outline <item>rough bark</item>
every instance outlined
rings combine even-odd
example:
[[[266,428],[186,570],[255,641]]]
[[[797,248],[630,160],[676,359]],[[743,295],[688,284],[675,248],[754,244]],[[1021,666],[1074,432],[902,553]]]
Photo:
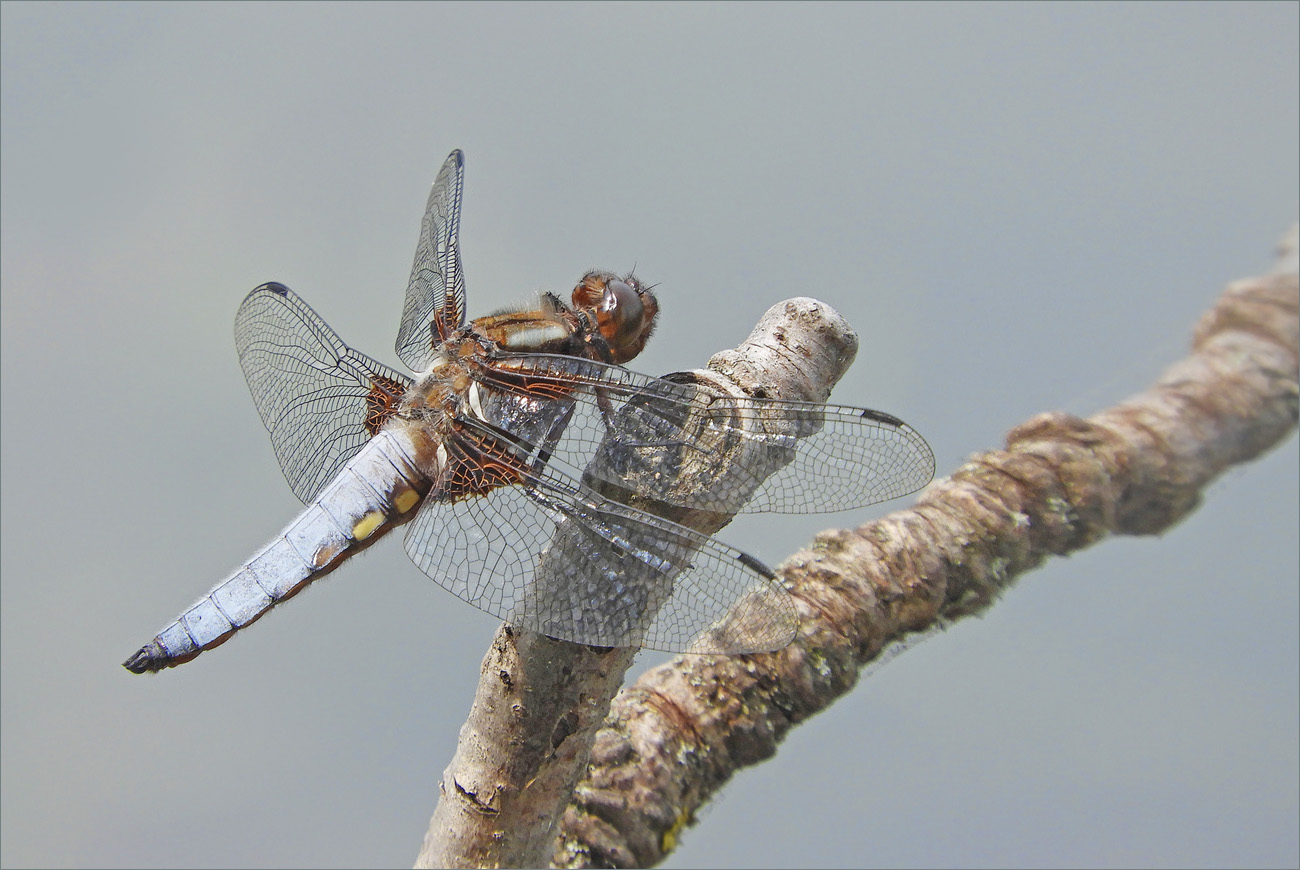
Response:
[[[480,683],[453,760],[444,773],[439,801],[416,862],[416,867],[541,866],[551,858],[560,818],[589,762],[592,744],[637,650],[601,649],[552,639],[502,625],[483,663]],[[743,345],[712,357],[707,370],[690,373],[696,382],[720,393],[741,396],[763,389],[768,397],[823,403],[856,354],[857,336],[836,312],[815,300],[800,298],[780,303],[766,313]],[[715,512],[669,511],[673,520],[711,534],[730,519]],[[548,570],[544,561],[539,567],[539,577]]]
[[[779,652],[731,657],[685,656],[648,672],[617,696],[591,754],[591,765],[565,814],[553,861],[556,866],[651,866],[668,854],[701,805],[740,768],[769,758],[788,731],[853,687],[864,667],[906,635],[981,612],[1028,569],[1116,534],[1159,534],[1196,509],[1206,485],[1233,464],[1249,461],[1288,437],[1297,423],[1300,326],[1296,266],[1296,229],[1291,228],[1279,267],[1270,275],[1232,283],[1196,327],[1191,355],[1169,368],[1150,389],[1087,419],[1061,413],[1044,413],[1010,430],[1005,449],[980,453],[923,492],[915,506],[852,530],[827,531],[780,567],[800,605],[799,640]]]

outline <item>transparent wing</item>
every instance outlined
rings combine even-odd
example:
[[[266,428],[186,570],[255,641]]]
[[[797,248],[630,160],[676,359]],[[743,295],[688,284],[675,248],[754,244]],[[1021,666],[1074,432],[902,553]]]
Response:
[[[311,501],[321,489],[368,440],[384,410],[393,406],[410,384],[409,378],[347,347],[330,327],[287,286],[270,282],[253,290],[240,306],[235,323],[235,339],[240,362],[259,413],[271,437],[276,456],[294,494],[305,503]]]
[[[465,322],[465,294],[458,239],[464,168],[463,154],[455,149],[443,164],[429,195],[407,290],[396,348],[397,356],[415,372],[424,372],[429,368],[438,336],[434,323],[436,316],[447,330],[458,328]]]
[[[487,388],[484,393],[564,396],[573,406],[566,430],[548,450],[569,466],[585,469],[586,480],[617,500],[634,504],[642,498],[674,506],[724,513],[749,512],[816,513],[859,508],[920,490],[932,477],[935,463],[931,449],[917,432],[897,417],[864,408],[752,398],[719,398],[695,384],[690,377],[651,378],[620,367],[578,358],[539,354],[511,354],[483,368],[478,375]],[[525,401],[496,402],[488,419],[498,427],[527,440],[537,440],[515,408]]]
[[[404,543],[409,556],[430,577],[463,600],[510,623],[560,639],[601,646],[639,646],[672,652],[732,654],[780,649],[794,638],[797,626],[792,600],[770,570],[753,558],[710,537],[583,490],[548,468],[516,485],[453,501],[426,500],[408,530]]]

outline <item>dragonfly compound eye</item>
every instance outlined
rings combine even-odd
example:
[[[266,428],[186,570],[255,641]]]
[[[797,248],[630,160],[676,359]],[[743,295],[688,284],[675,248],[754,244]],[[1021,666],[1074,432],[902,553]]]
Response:
[[[597,325],[610,350],[615,362],[622,363],[634,358],[644,347],[652,331],[657,313],[657,302],[652,294],[630,278],[624,279],[610,277],[605,282],[599,305],[596,307]]]

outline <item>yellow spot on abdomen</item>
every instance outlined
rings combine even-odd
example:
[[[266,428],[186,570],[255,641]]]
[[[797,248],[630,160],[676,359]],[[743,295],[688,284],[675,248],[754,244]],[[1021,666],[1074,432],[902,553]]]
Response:
[[[415,490],[407,489],[397,495],[394,499],[394,505],[400,513],[405,513],[412,509],[420,500],[420,496]]]
[[[382,512],[378,511],[372,511],[360,519],[354,526],[352,530],[353,537],[359,541],[365,540],[369,537],[385,522],[386,518]]]

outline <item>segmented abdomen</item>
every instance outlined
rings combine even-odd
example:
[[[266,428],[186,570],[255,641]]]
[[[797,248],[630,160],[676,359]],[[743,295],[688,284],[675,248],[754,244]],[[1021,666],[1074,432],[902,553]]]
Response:
[[[417,444],[406,427],[389,427],[379,432],[284,530],[233,574],[228,576],[123,664],[133,672],[155,671],[183,663],[220,643],[337,566],[349,556],[379,539],[390,529],[412,518],[431,483],[420,470],[420,457],[429,451],[423,443]]]

